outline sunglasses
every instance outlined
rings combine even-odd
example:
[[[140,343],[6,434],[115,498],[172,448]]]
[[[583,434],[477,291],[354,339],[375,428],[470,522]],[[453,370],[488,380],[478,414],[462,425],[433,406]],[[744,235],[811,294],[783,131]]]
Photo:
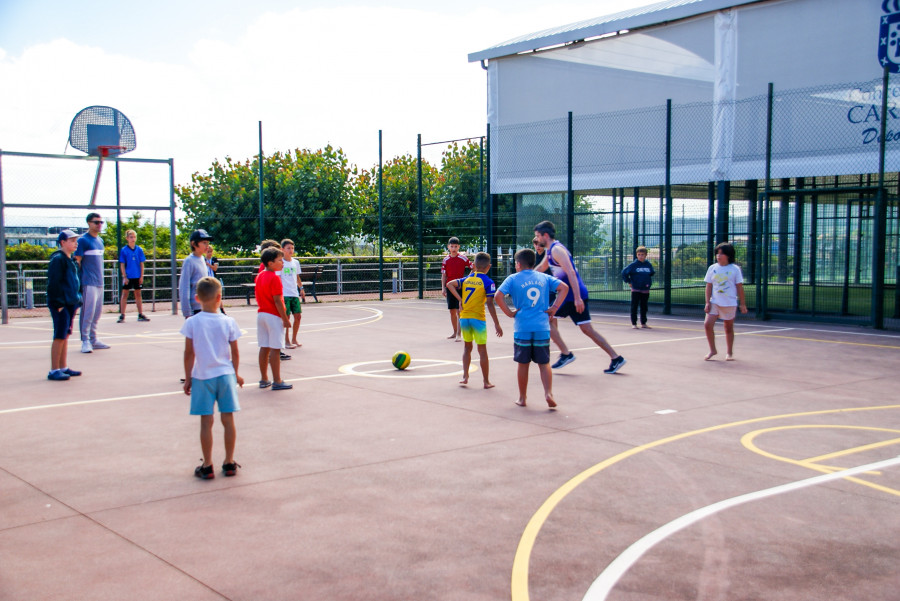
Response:
[[[89,222],[97,225],[105,223],[101,220],[93,220]]]

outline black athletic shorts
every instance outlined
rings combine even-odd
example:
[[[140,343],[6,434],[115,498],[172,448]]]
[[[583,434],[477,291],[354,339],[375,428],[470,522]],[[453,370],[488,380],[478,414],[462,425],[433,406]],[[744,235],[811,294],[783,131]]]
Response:
[[[122,290],[142,290],[142,285],[139,278],[134,278],[132,279],[128,279],[127,283],[123,283]]]
[[[459,301],[448,289],[446,297],[448,310],[455,310],[460,308]]]
[[[585,309],[581,312],[577,312],[574,300],[564,302],[556,312],[555,317],[559,319],[570,318],[577,326],[591,322],[588,299],[583,299]],[[551,293],[550,300],[551,306],[555,301],[556,293]]]

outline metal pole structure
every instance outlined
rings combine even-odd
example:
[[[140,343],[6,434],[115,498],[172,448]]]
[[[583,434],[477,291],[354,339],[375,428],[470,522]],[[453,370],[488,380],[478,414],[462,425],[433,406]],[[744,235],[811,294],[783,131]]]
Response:
[[[730,236],[729,227],[730,181],[720,180],[716,182],[717,193],[716,191],[716,244],[728,241]]]
[[[153,237],[152,241],[153,247],[153,264],[151,278],[151,288],[152,292],[151,303],[151,312],[155,312],[156,296],[156,278],[157,256],[157,211],[154,211],[153,226]]]
[[[818,194],[811,194],[810,234],[809,237],[810,242],[809,257],[809,283],[811,295],[810,304],[811,315],[815,316],[816,312],[816,297],[817,275],[816,267],[817,263],[818,247]],[[811,188],[816,188],[816,178],[812,177]]]
[[[491,156],[491,131],[490,124],[488,122],[486,132],[487,151],[486,160],[486,167],[487,177],[485,193],[486,197],[486,219],[487,223],[486,234],[486,251],[490,252],[493,247],[493,198],[491,194],[491,170],[490,166]]]
[[[770,203],[771,181],[772,144],[773,122],[774,86],[771,81],[768,85],[767,110],[766,163],[765,170],[765,182],[762,211],[762,242],[760,256],[761,281],[757,286],[757,316],[766,319],[768,314],[767,307],[769,272],[770,233]]]
[[[383,166],[383,159],[382,130],[378,131],[378,155],[379,159],[378,168],[378,187],[377,191],[378,195],[378,234],[379,256],[379,300],[384,301],[384,263],[383,240],[383,176],[382,172]]]
[[[0,150],[0,321],[4,325],[8,325],[7,269],[6,246],[5,223],[5,210],[3,198],[2,159],[2,150]]]
[[[664,243],[663,247],[664,257],[663,275],[664,283],[663,315],[671,315],[672,293],[672,257],[673,203],[671,189],[671,150],[672,110],[672,100],[667,98],[666,107],[666,146],[665,169],[665,206]]]
[[[577,252],[574,248],[575,208],[575,203],[573,185],[573,114],[571,110],[568,113],[568,125],[567,188],[566,231],[566,246],[573,255]]]
[[[418,233],[418,299],[424,299],[424,243],[423,238],[424,234],[423,229],[423,198],[422,181],[421,134],[417,134],[417,183]]]
[[[635,248],[640,245],[639,229],[641,212],[639,208],[640,197],[639,199],[640,190],[638,186],[633,189],[634,195],[634,204],[633,227],[633,243],[631,251],[629,254],[629,263],[632,256]]]
[[[484,194],[485,190],[484,183],[484,149],[485,139],[483,135],[480,139],[479,160],[479,211],[481,216],[482,226],[481,231],[483,231],[483,220],[485,213],[485,199]],[[489,248],[484,250],[489,252]]]
[[[707,264],[714,263],[715,229],[716,222],[715,217],[716,182],[709,181],[707,190],[708,196],[707,233]]]
[[[259,241],[265,240],[264,215],[263,174],[263,161],[262,122],[260,119],[258,126],[259,131],[258,178],[258,201],[259,223]]]
[[[794,226],[792,280],[792,309],[797,312],[800,307],[800,288],[802,277],[803,251],[803,215],[806,195],[802,194],[797,194],[794,198]],[[796,178],[796,189],[805,189],[805,178]]]
[[[114,156],[116,189],[116,204],[117,208],[116,212],[117,218],[117,250],[122,248],[122,232],[121,228],[122,224],[121,215],[121,202],[120,179],[119,161]]]
[[[886,194],[884,182],[886,139],[887,98],[889,89],[889,66],[885,65],[883,75],[882,99],[880,131],[879,166],[878,191],[876,196],[873,233],[872,300],[871,305],[873,328],[884,329],[884,291],[885,269],[886,212]],[[896,282],[894,286],[900,286],[900,282]]]
[[[174,159],[168,159],[169,168],[170,190],[170,275],[171,300],[172,314],[177,316],[178,310],[177,256],[176,247],[176,223],[175,208]]]

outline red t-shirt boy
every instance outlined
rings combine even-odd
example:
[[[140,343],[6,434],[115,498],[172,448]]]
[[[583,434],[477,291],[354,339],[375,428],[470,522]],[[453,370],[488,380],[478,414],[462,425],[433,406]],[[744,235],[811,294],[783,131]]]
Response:
[[[448,281],[452,281],[464,277],[467,269],[472,265],[466,255],[459,252],[460,243],[457,237],[451,237],[448,241],[448,255],[443,258],[441,269],[441,283],[442,293],[446,298],[454,333],[446,338],[461,341],[459,325],[459,302],[453,294],[448,294],[446,286]]]

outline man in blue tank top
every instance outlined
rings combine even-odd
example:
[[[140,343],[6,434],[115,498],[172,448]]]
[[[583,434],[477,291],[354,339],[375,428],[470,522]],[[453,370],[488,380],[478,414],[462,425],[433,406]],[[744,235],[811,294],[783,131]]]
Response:
[[[588,305],[588,291],[576,268],[571,254],[565,246],[556,241],[556,232],[554,224],[549,221],[542,221],[534,227],[535,238],[543,248],[547,249],[544,258],[539,265],[535,267],[535,271],[546,271],[549,267],[551,274],[569,285],[569,291],[561,307],[550,320],[551,330],[551,338],[560,350],[561,354],[558,360],[552,365],[552,369],[558,369],[575,360],[574,354],[569,351],[558,330],[558,318],[570,317],[586,336],[590,338],[610,356],[611,364],[603,373],[614,374],[626,363],[625,358],[618,354],[602,335],[595,331],[592,325]]]

